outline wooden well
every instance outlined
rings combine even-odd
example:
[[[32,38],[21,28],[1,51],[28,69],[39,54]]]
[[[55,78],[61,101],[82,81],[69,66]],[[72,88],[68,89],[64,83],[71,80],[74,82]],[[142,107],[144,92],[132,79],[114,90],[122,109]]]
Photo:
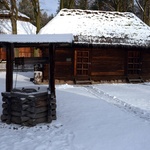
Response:
[[[50,123],[51,121],[56,119],[56,99],[49,99],[49,95],[48,94],[49,92],[46,86],[44,90],[40,90],[40,87],[36,88],[28,88],[22,87],[24,88],[13,89],[12,92],[3,92],[2,95],[3,105],[2,103],[3,111],[1,116],[1,120],[9,124],[12,123],[28,126],[33,126],[39,123],[41,123],[45,122]]]
[[[1,121],[8,123],[14,123],[29,126],[33,126],[39,123],[46,122],[50,122],[56,119],[56,105],[55,82],[55,49],[56,45],[67,44],[72,44],[73,40],[73,34],[55,34],[53,35],[0,35],[0,48],[5,47],[6,51],[6,92],[2,92],[2,97],[3,103],[2,105],[3,109],[3,113],[1,116]],[[24,65],[24,63],[32,64],[39,63],[48,63],[48,85],[45,90],[40,90],[41,87],[37,89],[38,88],[28,88],[24,87],[18,88],[13,89],[13,72],[14,52],[14,48],[21,48],[24,47],[41,48],[43,51],[48,48],[48,54],[46,58],[33,58],[25,57],[15,60],[19,62],[16,64]]]

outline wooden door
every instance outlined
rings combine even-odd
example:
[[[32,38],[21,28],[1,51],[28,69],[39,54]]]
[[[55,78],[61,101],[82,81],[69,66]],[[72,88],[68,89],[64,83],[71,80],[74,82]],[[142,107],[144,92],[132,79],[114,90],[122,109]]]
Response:
[[[131,76],[135,76],[133,75],[138,76],[141,74],[142,65],[141,58],[141,52],[139,51],[128,51],[128,55],[127,68],[127,74]]]
[[[88,77],[90,73],[90,63],[91,65],[90,61],[90,57],[89,52],[88,50],[82,51],[77,50],[76,52],[75,50],[75,62],[74,71],[74,75],[77,77]]]

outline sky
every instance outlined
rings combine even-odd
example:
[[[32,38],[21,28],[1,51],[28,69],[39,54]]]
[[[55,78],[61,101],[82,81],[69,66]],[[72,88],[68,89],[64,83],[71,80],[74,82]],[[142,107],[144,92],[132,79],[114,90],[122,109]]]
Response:
[[[44,9],[49,15],[52,14],[56,14],[56,10],[58,9],[59,4],[59,0],[40,0],[41,8],[42,9]]]

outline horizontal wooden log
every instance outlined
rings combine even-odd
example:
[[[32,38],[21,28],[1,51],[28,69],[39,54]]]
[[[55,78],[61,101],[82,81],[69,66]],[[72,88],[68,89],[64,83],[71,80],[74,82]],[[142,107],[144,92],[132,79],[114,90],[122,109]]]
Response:
[[[8,104],[7,103],[3,103],[2,106],[2,108],[7,108],[8,106]]]
[[[39,91],[37,92],[31,93],[32,95],[38,98],[45,96],[49,95],[48,94],[48,92],[46,91]]]
[[[8,124],[12,123],[11,122],[11,116],[7,115],[1,115],[1,119],[3,123],[4,122]]]
[[[51,98],[50,101],[52,103],[56,103],[56,98]]]
[[[48,107],[36,107],[38,108],[34,107],[31,107],[27,109],[29,112],[34,113],[39,113],[44,112],[48,110]]]
[[[47,122],[47,117],[43,117],[41,118],[35,119],[31,119],[26,122],[28,123],[27,126],[34,126],[38,124],[38,123],[42,123]]]
[[[57,116],[55,115],[51,115],[52,120],[56,120],[57,118]]]
[[[13,116],[20,117],[24,116],[28,116],[29,112],[27,111],[23,111],[19,112],[15,111],[12,111],[11,114]]]
[[[9,109],[5,108],[2,110],[2,114],[7,115],[9,114],[8,110]]]
[[[24,104],[28,103],[28,99],[24,98],[22,98],[12,97],[11,99],[11,103],[17,103],[21,105]]]
[[[29,105],[21,105],[17,103],[13,103],[10,105],[10,109],[16,111],[23,111],[30,107]],[[7,103],[3,103],[2,106],[2,108],[6,109],[5,108],[7,109],[9,107]]]
[[[17,111],[23,111],[27,110],[30,106],[26,104],[25,105],[21,105],[21,106],[15,103],[14,102],[11,106],[11,109]]]
[[[29,105],[33,107],[38,107],[47,106],[48,104],[47,99],[43,100],[37,100],[39,101],[35,100],[37,101],[32,101],[28,102],[28,106]]]
[[[15,59],[15,65],[31,64],[40,64],[38,63],[43,64],[44,64],[49,62],[49,58],[47,57],[18,57],[16,58]]]
[[[1,117],[2,122],[6,122],[7,118],[8,120],[8,115],[2,114]]]
[[[12,116],[11,119],[12,124],[13,123],[20,124],[29,120],[31,118],[27,117],[20,117]]]
[[[55,115],[56,113],[56,111],[51,111],[51,115]]]
[[[57,107],[57,105],[53,103],[52,105],[51,103],[51,109],[56,109]]]
[[[10,92],[3,92],[1,93],[2,97],[10,97],[11,93],[10,95]]]
[[[44,113],[37,113],[33,114],[29,113],[28,116],[29,117],[33,119],[38,119],[39,118],[46,117],[47,116],[47,112],[42,112]]]

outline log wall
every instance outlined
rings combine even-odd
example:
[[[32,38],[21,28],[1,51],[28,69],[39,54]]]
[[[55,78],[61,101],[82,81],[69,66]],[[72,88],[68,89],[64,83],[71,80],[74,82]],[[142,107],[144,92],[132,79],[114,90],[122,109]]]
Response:
[[[70,48],[62,49],[58,48],[60,49],[56,50],[55,57],[55,66],[56,64],[55,70],[55,74],[58,79],[62,78],[62,79],[66,80],[67,79],[69,80],[74,78],[72,78],[74,73],[73,71],[74,59],[74,51]]]
[[[55,75],[56,79],[65,80],[73,80],[73,71],[74,57],[73,50],[70,49],[72,48],[57,48],[55,54]],[[48,79],[48,70],[49,66],[48,65],[44,65],[44,74],[43,72],[44,79]],[[44,51],[43,54],[43,58],[45,55],[46,57],[48,52]]]
[[[141,73],[143,77],[143,78],[147,80],[147,79],[150,80],[150,51],[148,50],[142,50],[142,73]]]
[[[106,48],[104,49],[93,48],[91,53],[92,57],[91,64],[91,76],[93,80],[101,80],[105,79],[109,80],[116,79],[122,79],[124,77],[125,73],[125,51],[122,49],[110,49]]]

